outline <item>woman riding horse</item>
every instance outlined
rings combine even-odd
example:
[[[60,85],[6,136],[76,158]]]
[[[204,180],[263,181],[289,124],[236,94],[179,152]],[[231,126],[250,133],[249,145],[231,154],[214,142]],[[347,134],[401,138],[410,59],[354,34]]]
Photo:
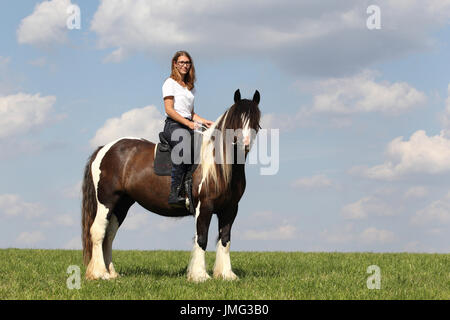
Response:
[[[112,243],[118,229],[125,219],[130,207],[136,202],[151,212],[168,217],[180,217],[192,215],[186,207],[171,207],[167,201],[171,187],[170,177],[155,174],[154,164],[156,144],[141,138],[121,138],[97,149],[90,157],[85,167],[82,189],[82,238],[84,262],[87,266],[86,279],[111,279],[119,276],[112,262]],[[260,127],[259,92],[255,92],[252,100],[242,99],[238,89],[234,95],[234,104],[204,132],[200,153],[200,162],[192,175],[192,197],[195,210],[195,233],[193,250],[187,272],[188,280],[196,282],[204,281],[210,278],[206,270],[205,256],[210,222],[213,214],[217,214],[219,231],[214,269],[213,273],[214,277],[229,280],[238,279],[231,268],[230,253],[231,229],[238,211],[238,204],[245,190],[245,160]],[[237,154],[244,154],[243,160],[236,161]]]
[[[183,137],[191,137],[195,128],[195,122],[204,123],[208,128],[214,122],[204,119],[194,112],[194,96],[195,94],[194,83],[196,79],[195,74],[195,68],[191,56],[185,51],[177,51],[172,60],[171,71],[171,75],[164,83],[162,89],[165,109],[167,117],[165,121],[164,132],[165,138],[173,149],[177,144],[182,142]],[[173,162],[171,174],[171,189],[168,201],[169,205],[181,207],[185,205],[185,198],[180,195],[182,187],[182,180],[184,175],[189,169],[192,163],[178,163]],[[172,135],[175,130],[183,130],[187,131],[187,135],[179,135],[179,140],[172,140]],[[183,157],[182,150],[179,157]]]

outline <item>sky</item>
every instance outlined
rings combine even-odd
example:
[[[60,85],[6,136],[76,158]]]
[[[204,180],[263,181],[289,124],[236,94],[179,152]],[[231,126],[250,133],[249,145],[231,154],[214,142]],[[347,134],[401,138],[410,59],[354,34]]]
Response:
[[[409,252],[450,253],[450,46],[450,0],[404,1],[371,0],[319,1],[218,0],[174,1],[67,0],[33,1],[1,1],[0,9],[0,248],[81,249],[81,181],[86,161],[95,148],[123,136],[133,136],[155,141],[163,127],[164,111],[161,87],[170,72],[170,61],[176,50],[186,50],[192,55],[197,74],[195,111],[204,118],[215,120],[232,104],[235,90],[239,88],[243,98],[251,98],[256,89],[261,95],[262,126],[268,133],[277,132],[279,139],[268,139],[268,155],[275,167],[271,174],[262,174],[269,165],[258,155],[263,141],[259,135],[251,153],[258,161],[246,165],[247,186],[232,231],[232,251],[269,251]],[[191,250],[195,231],[193,218],[167,218],[151,213],[135,203],[117,234],[112,248],[132,250]],[[209,234],[208,250],[214,250],[217,236],[217,218],[213,217]]]

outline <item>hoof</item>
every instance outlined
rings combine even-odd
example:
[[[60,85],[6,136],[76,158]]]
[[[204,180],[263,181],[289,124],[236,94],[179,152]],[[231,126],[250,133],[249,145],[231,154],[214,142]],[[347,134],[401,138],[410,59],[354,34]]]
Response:
[[[116,272],[114,266],[112,262],[111,262],[108,268],[110,279],[114,279],[120,277],[119,273]]]
[[[96,269],[94,264],[89,264],[86,271],[86,279],[91,280],[99,280],[97,279],[109,280],[110,278],[110,274],[106,268],[105,267],[101,268],[97,267]]]
[[[111,279],[111,278],[110,274],[106,271],[102,273],[86,273],[86,279],[91,280],[97,280],[101,279],[103,280],[107,280]]]
[[[239,278],[234,272],[230,271],[231,272],[224,273],[218,272],[214,272],[214,278],[216,279],[220,279],[230,281],[239,280]]]
[[[187,278],[188,280],[189,281],[197,283],[202,282],[204,282],[212,278],[206,273],[201,273],[203,274],[188,274]]]

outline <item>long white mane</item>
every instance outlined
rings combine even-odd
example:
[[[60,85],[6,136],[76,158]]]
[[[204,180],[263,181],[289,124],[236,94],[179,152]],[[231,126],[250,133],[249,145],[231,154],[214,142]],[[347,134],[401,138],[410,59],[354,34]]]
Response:
[[[217,187],[221,177],[225,185],[228,185],[231,177],[231,164],[226,162],[226,154],[224,148],[224,135],[221,133],[225,132],[225,128],[226,118],[229,111],[227,111],[216,120],[212,126],[203,132],[203,137],[200,155],[200,159],[202,174],[202,183],[207,183],[211,181]],[[221,127],[217,127],[220,122]],[[220,149],[215,147],[220,146]]]

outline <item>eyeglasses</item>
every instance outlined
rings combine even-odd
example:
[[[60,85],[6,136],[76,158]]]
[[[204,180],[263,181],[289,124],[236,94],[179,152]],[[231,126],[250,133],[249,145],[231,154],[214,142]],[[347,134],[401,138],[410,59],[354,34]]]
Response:
[[[180,61],[176,63],[179,65],[182,66],[184,65],[189,66],[191,65],[191,62],[189,61]]]

